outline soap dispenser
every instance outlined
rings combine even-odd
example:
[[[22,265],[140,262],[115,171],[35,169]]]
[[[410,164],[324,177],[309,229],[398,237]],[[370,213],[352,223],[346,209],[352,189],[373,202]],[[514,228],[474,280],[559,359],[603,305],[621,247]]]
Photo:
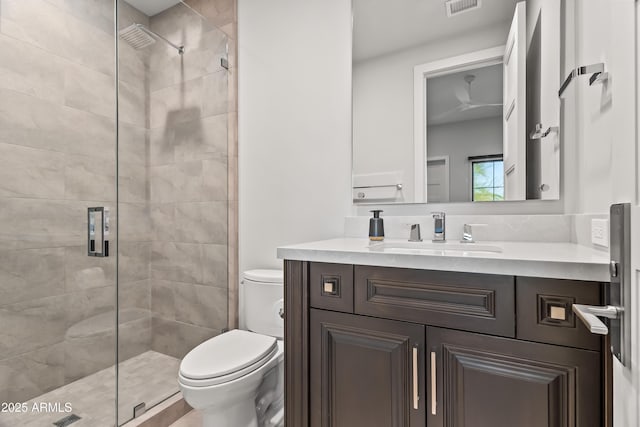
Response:
[[[372,241],[384,241],[384,229],[383,220],[380,216],[380,213],[384,211],[380,210],[372,210],[373,216],[370,220],[369,227],[369,239]]]

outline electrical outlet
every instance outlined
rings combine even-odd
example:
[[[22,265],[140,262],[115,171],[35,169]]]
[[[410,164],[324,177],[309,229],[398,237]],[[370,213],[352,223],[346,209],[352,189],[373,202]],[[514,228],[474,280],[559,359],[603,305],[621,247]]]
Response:
[[[591,224],[591,240],[593,244],[609,248],[609,223],[608,219],[592,219]]]

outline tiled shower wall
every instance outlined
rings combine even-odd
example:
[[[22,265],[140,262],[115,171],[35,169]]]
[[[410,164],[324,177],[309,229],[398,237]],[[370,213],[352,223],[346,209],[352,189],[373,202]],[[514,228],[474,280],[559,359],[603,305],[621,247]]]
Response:
[[[227,167],[228,177],[227,181],[228,189],[228,291],[228,325],[230,329],[238,326],[238,291],[239,279],[238,256],[238,156],[238,141],[237,137],[238,121],[238,100],[237,23],[237,0],[183,0],[187,4],[228,35],[228,56],[230,67],[228,74],[228,86],[227,124],[228,134]]]
[[[152,232],[149,219],[148,153],[149,149],[148,126],[149,104],[148,74],[150,53],[148,49],[136,50],[124,41],[119,40],[118,45],[119,136],[118,143],[119,229],[118,241],[119,247],[118,297],[119,301],[119,360],[123,361],[150,349],[152,329],[150,306],[150,259]],[[118,0],[119,30],[135,23],[150,25],[148,17],[122,0]],[[137,93],[139,101],[134,108],[127,108],[127,100],[131,93]],[[104,344],[101,352],[109,351]],[[99,348],[99,344],[95,343],[95,348]]]
[[[86,208],[90,206],[115,206],[115,52],[113,38],[113,0],[92,1],[0,0],[0,325],[0,401],[23,401],[114,363],[115,259],[86,257]],[[132,51],[125,52],[130,68],[124,74],[121,110],[130,120],[123,127],[123,134],[129,136],[143,132],[146,100],[145,88],[140,79],[144,74],[143,61]],[[129,154],[123,168],[121,194],[131,206],[129,212],[144,212],[146,201],[144,179],[144,148],[130,138],[123,138],[122,147]],[[138,305],[144,308],[128,319],[139,323],[149,318],[148,270],[137,254],[126,261],[124,273],[133,272],[125,287],[131,306]],[[133,225],[121,230],[133,246],[137,240]],[[135,247],[122,243],[123,254],[138,252]],[[135,352],[145,345],[142,337],[130,349]],[[98,342],[92,334],[101,335]]]
[[[0,401],[23,401],[114,363],[115,258],[91,258],[86,256],[86,207],[109,206],[115,213],[115,107],[113,21],[113,0],[0,0],[0,185],[0,371]],[[120,290],[121,360],[152,348],[178,356],[226,325],[225,315],[235,325],[237,292],[236,159],[235,2],[208,0],[191,5],[202,14],[216,17],[231,37],[229,88],[220,86],[215,70],[200,62],[206,55],[195,28],[180,29],[188,47],[200,46],[179,65],[178,80],[169,81],[165,70],[153,75],[151,50],[135,51],[120,42],[120,240]],[[151,22],[120,1],[121,28],[130,21],[149,23],[154,29],[171,30],[171,23],[160,14]],[[175,142],[181,138],[172,155],[161,160],[168,141]],[[155,173],[166,168],[170,185]],[[149,110],[150,102],[159,102],[157,109]],[[201,101],[201,113],[192,112]],[[112,218],[112,232],[118,226]],[[230,131],[222,130],[224,120]]]
[[[150,108],[150,155],[149,159],[150,202],[153,236],[151,255],[151,305],[153,320],[152,349],[180,358],[202,341],[218,334],[227,327],[228,311],[227,243],[228,239],[227,131],[228,109],[227,70],[221,66],[221,58],[226,57],[226,35],[184,5],[178,5],[152,17],[150,21],[151,29],[171,40],[177,40],[185,45],[185,53],[181,57],[174,48],[156,42],[152,49],[149,68]]]

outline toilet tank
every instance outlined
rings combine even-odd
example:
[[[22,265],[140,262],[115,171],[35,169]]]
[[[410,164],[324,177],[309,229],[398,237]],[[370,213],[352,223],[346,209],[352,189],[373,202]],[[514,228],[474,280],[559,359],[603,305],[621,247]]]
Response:
[[[284,312],[284,303],[283,272],[280,270],[251,270],[244,272],[242,281],[244,297],[244,304],[243,311],[246,328],[250,331],[272,336],[281,339],[284,335],[284,322],[282,316]]]

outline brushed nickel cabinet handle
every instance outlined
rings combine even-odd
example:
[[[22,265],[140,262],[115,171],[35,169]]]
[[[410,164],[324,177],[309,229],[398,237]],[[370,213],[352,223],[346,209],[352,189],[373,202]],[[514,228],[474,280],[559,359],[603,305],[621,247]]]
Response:
[[[437,404],[436,397],[437,390],[436,375],[436,352],[432,351],[430,354],[431,370],[431,414],[436,416],[436,408]]]
[[[413,355],[412,353],[413,359],[413,409],[419,409],[419,390],[418,371],[419,368],[418,363],[418,347],[416,344],[413,348]]]

